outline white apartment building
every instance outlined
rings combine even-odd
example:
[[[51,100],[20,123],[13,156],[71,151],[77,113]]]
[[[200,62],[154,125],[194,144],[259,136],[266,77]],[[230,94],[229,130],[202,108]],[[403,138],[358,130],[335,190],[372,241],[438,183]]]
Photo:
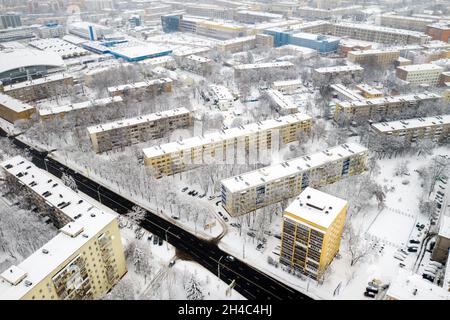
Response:
[[[304,87],[301,80],[299,79],[295,79],[291,80],[273,81],[272,88],[279,91],[284,94],[292,94],[296,92],[297,91],[304,89]]]
[[[431,19],[421,18],[409,16],[405,16],[389,14],[381,14],[380,17],[380,24],[384,26],[396,28],[403,29],[418,31],[424,32],[426,30],[426,26],[433,23],[435,20]]]
[[[232,94],[229,89],[224,86],[220,85],[215,85],[213,84],[209,86],[209,87],[212,97],[213,102],[217,105],[220,110],[224,111],[229,109],[233,107],[234,99],[233,95]]]
[[[418,85],[425,84],[431,86],[436,86],[439,84],[441,73],[443,72],[443,68],[437,65],[433,64],[418,64],[414,65],[410,65],[402,66],[397,67],[396,72],[396,76],[401,79],[413,85]]]
[[[334,77],[350,77],[356,80],[361,78],[363,74],[364,68],[358,65],[346,65],[342,66],[325,67],[314,69],[313,78],[316,81],[323,82],[327,82],[331,81]]]
[[[285,144],[296,140],[299,134],[310,134],[312,123],[311,117],[300,113],[281,117],[214,132],[152,147],[143,149],[145,164],[155,169],[155,176],[170,175],[184,171],[203,165],[212,159],[217,163],[235,163],[240,161],[246,163],[268,155],[269,151],[277,150],[280,144]]]
[[[366,169],[368,150],[364,147],[355,143],[348,143],[319,152],[292,159],[284,162],[225,179],[221,181],[221,194],[223,206],[231,216],[239,216],[280,201],[291,198],[299,194],[309,186],[315,188],[336,182],[345,177],[363,173]]]
[[[288,61],[284,61],[280,62],[259,63],[251,64],[243,64],[235,66],[234,65],[234,69],[235,77],[239,77],[243,74],[245,73],[249,73],[258,72],[262,70],[266,71],[271,70],[289,70],[294,68],[294,64]]]
[[[275,110],[281,114],[289,114],[298,112],[298,106],[292,101],[291,97],[283,95],[284,94],[279,91],[274,89],[269,89],[265,91],[266,94],[270,100]]]
[[[192,121],[191,112],[187,109],[183,107],[181,108],[158,112],[146,115],[111,122],[89,127],[87,128],[94,151],[99,153],[111,150],[120,149],[127,146],[162,137],[165,133],[173,131],[175,129],[190,126]]]

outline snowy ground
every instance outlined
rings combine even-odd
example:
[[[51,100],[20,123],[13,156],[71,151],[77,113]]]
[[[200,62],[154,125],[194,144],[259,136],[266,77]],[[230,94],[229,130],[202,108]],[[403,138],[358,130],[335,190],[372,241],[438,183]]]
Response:
[[[263,250],[258,250],[256,239],[247,234],[252,231],[244,227],[240,236],[237,228],[231,227],[228,233],[221,241],[219,245],[222,249],[260,270],[269,274],[291,286],[314,297],[322,299],[370,299],[363,296],[367,283],[375,278],[380,280],[384,283],[388,283],[394,278],[401,267],[400,262],[404,264],[403,268],[416,271],[415,263],[419,253],[409,253],[404,261],[394,258],[399,249],[407,250],[406,246],[410,239],[422,240],[425,232],[421,232],[415,227],[417,223],[423,224],[428,228],[430,224],[429,218],[420,213],[418,209],[419,201],[423,193],[418,175],[415,170],[427,164],[431,156],[425,157],[409,156],[378,160],[383,173],[376,177],[377,182],[393,191],[387,193],[386,206],[381,212],[374,203],[368,203],[356,217],[351,217],[352,224],[359,225],[371,247],[370,252],[364,260],[350,267],[350,258],[345,239],[341,243],[340,255],[331,263],[331,273],[321,285],[314,281],[299,278],[277,267],[268,264],[267,260],[269,256],[278,261],[280,240],[271,235],[267,237],[267,242]],[[394,176],[394,169],[399,160],[409,160],[409,176],[398,177]],[[281,216],[277,215],[272,223],[270,229],[273,235],[281,232]],[[434,150],[434,154],[450,154],[449,147],[442,147]],[[419,272],[428,265],[429,253],[425,253]],[[230,223],[235,223],[236,219],[230,218]],[[409,180],[409,184],[401,184],[405,180]]]

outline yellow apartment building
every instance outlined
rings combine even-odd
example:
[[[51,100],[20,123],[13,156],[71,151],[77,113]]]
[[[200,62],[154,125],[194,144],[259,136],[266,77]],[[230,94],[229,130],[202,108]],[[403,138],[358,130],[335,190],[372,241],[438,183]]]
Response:
[[[280,263],[287,265],[313,279],[319,280],[338,252],[344,227],[348,205],[347,201],[333,196],[312,188],[308,187],[285,209],[283,216],[283,220],[280,255]]]
[[[112,213],[106,212],[89,202],[78,193],[67,187],[58,179],[45,171],[38,168],[21,156],[17,156],[0,163],[9,183],[18,183],[25,187],[27,191],[38,206],[46,206],[50,217],[59,229],[60,233],[53,238],[19,264],[11,266],[0,274],[0,300],[77,300],[100,299],[120,280],[127,271],[123,247],[116,217]]]

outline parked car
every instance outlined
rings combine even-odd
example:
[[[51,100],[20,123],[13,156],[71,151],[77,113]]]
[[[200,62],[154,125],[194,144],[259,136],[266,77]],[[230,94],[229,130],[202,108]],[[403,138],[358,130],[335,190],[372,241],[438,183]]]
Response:
[[[221,211],[218,211],[219,216],[223,217],[223,215]]]
[[[224,221],[227,222],[228,222],[229,219],[225,216],[223,216]]]
[[[194,192],[194,190],[192,190],[188,192],[188,195],[192,195]]]
[[[152,240],[153,235],[151,235],[147,237],[147,240],[150,241]]]
[[[430,260],[429,265],[432,265],[440,269],[444,268],[442,267],[444,266],[440,263],[436,261],[431,261]]]
[[[423,278],[432,282],[434,282],[434,277],[425,273],[423,274],[422,275]]]
[[[202,194],[197,197],[201,198],[204,198],[206,195],[206,193]]]
[[[372,292],[368,291],[365,291],[364,294],[364,296],[372,298],[375,298],[376,294]]]
[[[163,244],[163,240],[164,239],[160,238],[159,239],[158,245],[161,246]]]
[[[247,235],[251,237],[255,237],[257,235],[253,232],[248,232]]]
[[[188,190],[188,187],[185,187],[180,190],[183,192],[184,192]]]
[[[420,241],[419,240],[411,239],[409,242],[412,244],[420,244]]]
[[[416,247],[410,247],[406,250],[409,252],[417,252],[418,250],[418,248]]]
[[[170,268],[175,264],[175,260],[174,260],[170,261],[170,262],[168,266]]]
[[[195,192],[191,195],[193,196],[194,196],[194,197],[198,195],[198,192],[197,191],[193,191]]]
[[[212,195],[208,197],[208,200],[212,200],[216,197],[213,195]]]
[[[174,215],[172,215],[171,218],[175,220],[179,220],[179,217]]]
[[[158,237],[155,235],[153,238],[153,243],[155,246],[158,242]]]
[[[380,289],[371,286],[367,286],[369,287],[366,287],[366,291],[369,292],[371,292],[375,294],[378,294],[379,290]]]
[[[262,249],[263,248],[263,244],[261,243],[259,243],[256,248],[257,251],[258,249],[258,251]]]

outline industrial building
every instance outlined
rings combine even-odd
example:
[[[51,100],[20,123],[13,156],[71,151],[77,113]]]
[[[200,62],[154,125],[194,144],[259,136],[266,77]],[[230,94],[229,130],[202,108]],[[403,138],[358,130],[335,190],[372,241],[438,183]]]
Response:
[[[66,67],[64,62],[58,54],[51,52],[44,52],[40,50],[27,48],[28,49],[9,49],[0,51],[0,81],[5,85],[22,81],[39,78],[52,73],[64,71]]]
[[[283,144],[295,141],[300,134],[308,135],[311,129],[312,121],[312,117],[299,113],[278,118],[262,121],[189,138],[152,147],[143,149],[144,157],[144,163],[155,170],[155,176],[160,177],[163,175],[171,175],[200,166],[210,159],[220,163],[234,163],[239,156],[243,157],[242,161],[246,161],[245,158],[255,156],[276,148],[280,143]]]
[[[368,150],[359,144],[349,143],[334,147],[323,151],[289,160],[270,166],[225,179],[221,181],[221,189],[222,205],[231,216],[239,216],[280,201],[294,197],[301,193],[308,186],[316,188],[338,181],[344,177],[360,174],[366,170],[366,164],[368,156]]]
[[[93,149],[97,153],[101,153],[106,151],[120,149],[135,144],[162,137],[163,135],[176,129],[190,126],[192,122],[191,112],[185,108],[179,108],[140,116],[111,122],[93,126],[86,128],[89,134]]]
[[[409,16],[405,16],[390,14],[382,14],[380,17],[380,24],[383,26],[401,29],[413,30],[423,32],[426,30],[427,26],[435,21],[432,19],[421,18]]]
[[[406,142],[416,142],[423,139],[429,139],[438,142],[447,142],[450,135],[450,115],[440,115],[436,116],[395,121],[376,123],[372,124],[371,127],[372,131],[380,135],[403,137]]]
[[[320,280],[325,270],[331,263],[339,251],[348,205],[347,201],[333,196],[312,188],[308,187],[285,209],[283,216],[283,222],[281,240],[280,259],[280,263],[286,265],[299,272],[316,280]]]
[[[89,202],[82,196],[65,185],[54,176],[38,168],[20,155],[2,162],[1,166],[6,174],[6,179],[11,183],[16,183],[22,186],[42,211],[47,212],[61,232],[19,264],[9,267],[0,274],[0,299],[5,300],[78,300],[101,299],[121,279],[126,272],[126,263],[117,220],[112,213],[106,212]]]

